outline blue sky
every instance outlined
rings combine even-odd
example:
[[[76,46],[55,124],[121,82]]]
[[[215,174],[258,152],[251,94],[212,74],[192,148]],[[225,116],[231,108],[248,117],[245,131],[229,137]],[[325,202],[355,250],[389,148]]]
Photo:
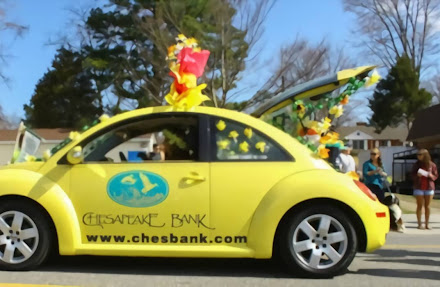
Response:
[[[64,33],[68,33],[67,24],[71,16],[68,8],[78,7],[95,0],[86,1],[70,0],[15,0],[9,10],[10,20],[14,20],[24,25],[29,26],[29,30],[21,38],[15,39],[5,34],[0,34],[2,46],[6,47],[6,52],[11,55],[6,66],[2,64],[2,70],[10,79],[8,86],[0,83],[0,104],[7,115],[15,117],[24,117],[23,105],[28,103],[33,93],[36,84],[50,66],[56,51],[56,46],[47,45],[48,40]],[[261,55],[262,59],[269,59],[277,52],[282,44],[294,40],[297,35],[305,36],[312,41],[318,42],[324,37],[338,46],[349,49],[345,42],[351,38],[350,28],[354,25],[353,17],[343,11],[342,0],[309,0],[305,1],[279,0],[267,19],[265,35],[261,42],[265,45]]]

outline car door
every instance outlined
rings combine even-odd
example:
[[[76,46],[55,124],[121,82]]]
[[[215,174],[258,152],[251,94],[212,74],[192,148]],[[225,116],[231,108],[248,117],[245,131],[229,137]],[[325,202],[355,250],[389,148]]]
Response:
[[[248,231],[254,212],[267,192],[282,179],[295,172],[298,167],[291,156],[280,146],[266,135],[254,128],[230,119],[215,117],[211,117],[211,208],[210,212],[212,225],[216,227],[211,234],[215,243],[238,247],[246,246]]]
[[[175,115],[169,113],[164,115],[153,115],[143,119],[123,123],[99,133],[81,144],[84,155],[84,162],[71,168],[70,197],[75,208],[80,224],[82,244],[125,244],[127,248],[133,244],[141,245],[147,248],[159,244],[202,244],[204,234],[210,232],[209,211],[209,164],[201,155],[199,140],[204,132],[199,123],[199,117],[194,114]],[[151,155],[151,148],[157,144],[165,146],[163,151],[156,150],[156,155]]]

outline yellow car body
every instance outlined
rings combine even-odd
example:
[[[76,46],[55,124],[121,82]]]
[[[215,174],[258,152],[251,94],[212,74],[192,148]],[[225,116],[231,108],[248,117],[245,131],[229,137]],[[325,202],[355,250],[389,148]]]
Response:
[[[46,162],[20,163],[3,168],[0,172],[0,199],[10,196],[19,196],[36,202],[47,211],[54,223],[57,233],[60,255],[77,255],[82,254],[101,255],[237,257],[270,258],[276,229],[283,216],[292,208],[311,200],[332,200],[338,202],[358,215],[366,234],[365,245],[360,250],[370,252],[385,244],[385,235],[388,231],[388,217],[378,218],[375,214],[388,211],[385,206],[368,198],[348,176],[336,172],[324,161],[313,156],[310,151],[290,136],[264,122],[242,113],[214,108],[196,107],[192,113],[213,115],[245,123],[250,127],[268,135],[292,155],[295,161],[269,163],[265,162],[197,163],[154,163],[147,167],[144,163],[57,165],[58,161],[71,149],[96,132],[118,122],[142,115],[167,112],[168,107],[157,107],[137,110],[119,115],[86,131],[81,137],[67,145]],[[84,224],[83,216],[92,212],[97,215],[116,215],[143,216],[151,214],[151,226],[164,224],[168,227],[153,229],[155,234],[160,237],[172,233],[176,235],[197,235],[201,232],[212,238],[219,236],[246,236],[248,243],[210,244],[168,244],[110,243],[94,244],[87,241],[86,235],[124,235],[128,237],[139,235],[141,224],[108,224],[104,227]],[[161,174],[171,185],[170,196],[177,196],[172,204],[164,204],[142,210],[122,206],[108,199],[105,184],[113,175],[130,170],[146,169],[159,173],[164,165],[168,166]],[[205,182],[189,190],[178,187],[178,183],[191,169],[207,178]],[[178,214],[174,220],[175,227],[183,216],[192,217],[185,226],[172,228],[174,214]]]
[[[196,107],[191,112],[176,112],[167,107],[153,107],[127,112],[110,118],[92,127],[63,147],[45,162],[19,163],[0,168],[0,202],[19,201],[37,207],[45,214],[52,227],[60,255],[97,255],[120,256],[272,258],[281,224],[287,215],[313,205],[332,206],[341,211],[354,226],[358,242],[358,251],[371,252],[384,244],[389,227],[388,208],[361,190],[349,176],[337,172],[323,160],[318,158],[295,139],[261,120],[243,113],[216,108]],[[67,159],[75,147],[83,147],[89,139],[122,123],[147,116],[158,115],[168,117],[180,114],[196,116],[217,121],[236,122],[266,137],[280,147],[290,159],[278,161],[237,160],[231,161],[172,161],[142,162],[81,162],[72,165]],[[142,206],[117,203],[124,195],[110,196],[109,185],[117,178],[123,184],[131,185],[141,178],[146,193],[162,184],[166,185],[167,196],[159,194],[157,204]],[[140,178],[134,176],[129,172],[136,172]],[[210,127],[199,125],[209,131]]]

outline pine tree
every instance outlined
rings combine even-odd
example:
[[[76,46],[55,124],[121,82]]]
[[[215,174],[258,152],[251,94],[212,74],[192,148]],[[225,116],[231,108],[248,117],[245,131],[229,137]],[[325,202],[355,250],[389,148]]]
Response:
[[[418,72],[413,68],[409,57],[404,56],[397,59],[395,66],[392,67],[387,77],[379,82],[376,88],[372,99],[369,100],[369,106],[373,112],[370,122],[379,133],[388,126],[394,127],[404,122],[409,130],[411,122],[415,119],[415,115],[418,111],[428,107],[431,102],[432,96],[427,90],[418,88],[420,84]]]
[[[83,68],[83,59],[78,52],[73,52],[64,48],[58,50],[52,65],[52,69],[48,71],[38,83],[29,105],[24,105],[25,115],[25,122],[32,127],[37,128],[78,128],[92,121],[103,113],[102,105],[100,105],[99,97],[89,76]]]
[[[106,9],[97,8],[92,10],[86,22],[87,33],[91,38],[87,45],[83,46],[82,52],[85,58],[84,67],[88,69],[100,93],[104,90],[108,90],[117,97],[116,104],[109,108],[113,114],[121,111],[121,106],[127,102],[134,103],[134,108],[138,108],[164,104],[164,98],[169,89],[171,79],[168,75],[168,66],[165,59],[167,55],[167,47],[175,42],[174,38],[181,33],[197,39],[201,47],[210,50],[211,54],[206,71],[204,80],[208,85],[206,92],[220,107],[225,105],[228,91],[235,88],[235,82],[239,79],[237,75],[245,68],[244,63],[247,56],[248,46],[245,40],[246,31],[242,31],[233,26],[233,17],[236,11],[228,1],[206,0],[134,0],[130,1],[110,0]]]

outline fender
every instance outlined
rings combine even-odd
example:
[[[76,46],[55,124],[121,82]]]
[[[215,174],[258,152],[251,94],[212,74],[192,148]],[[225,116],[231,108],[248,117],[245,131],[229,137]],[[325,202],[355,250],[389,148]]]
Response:
[[[60,254],[65,255],[73,255],[80,241],[79,235],[80,233],[79,224],[76,218],[76,213],[71,201],[62,188],[57,184],[43,175],[33,171],[17,169],[6,169],[0,171],[0,197],[7,195],[15,195],[27,197],[37,202],[47,211],[54,223],[58,237],[59,249]]]
[[[301,203],[310,199],[314,199],[325,198],[339,201],[351,207],[359,216],[363,223],[368,216],[371,216],[375,201],[371,200],[371,204],[365,204],[365,200],[366,195],[362,193],[350,177],[343,174],[338,173],[333,170],[310,170],[294,174],[284,179],[278,183],[264,196],[256,210],[252,219],[248,235],[248,246],[255,251],[256,258],[271,258],[273,245],[276,230],[283,216],[293,207]],[[350,192],[350,196],[346,195]]]

